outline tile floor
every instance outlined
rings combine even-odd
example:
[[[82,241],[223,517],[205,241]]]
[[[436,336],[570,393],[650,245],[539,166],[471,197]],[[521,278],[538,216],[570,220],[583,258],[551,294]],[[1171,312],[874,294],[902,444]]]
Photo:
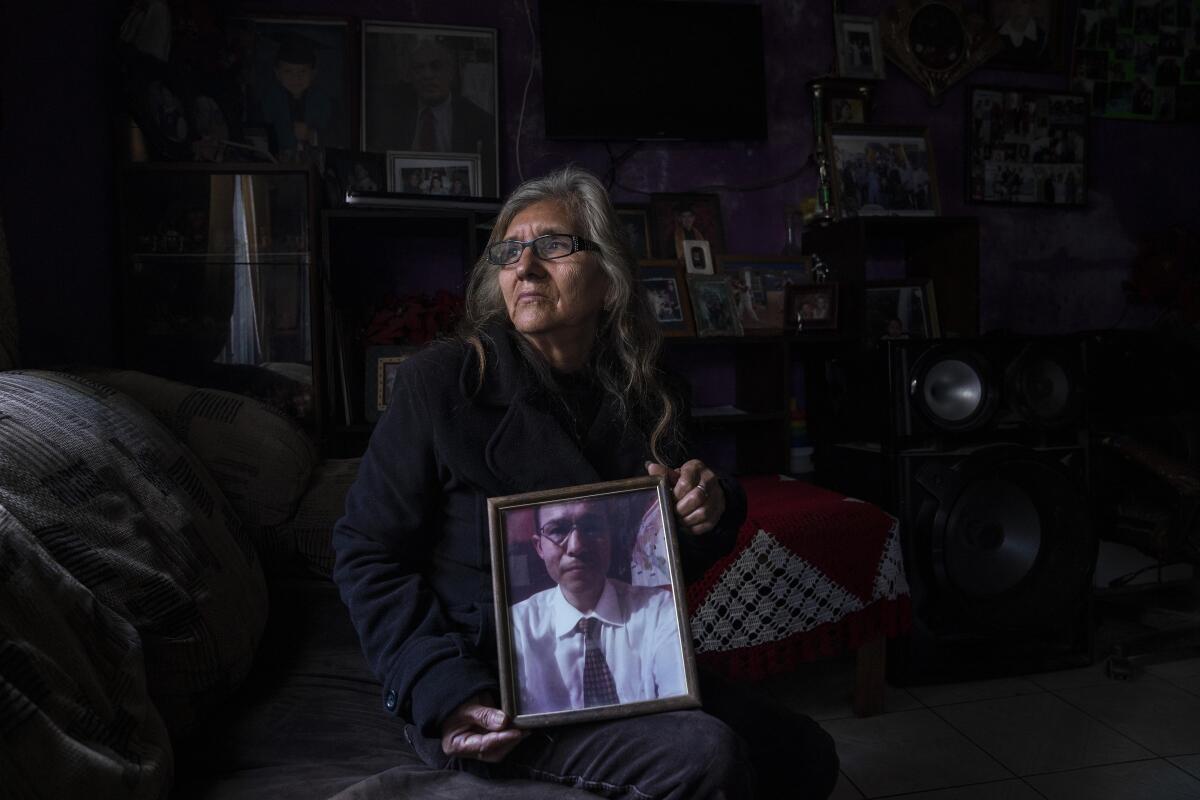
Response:
[[[1087,668],[986,681],[904,688],[887,687],[884,714],[858,719],[850,709],[851,661],[807,665],[799,674],[771,681],[771,690],[791,706],[818,719],[837,742],[842,772],[834,799],[903,797],[909,800],[1166,800],[1200,797],[1200,657],[1151,666],[1140,676],[1124,682],[1108,678],[1102,660]]]

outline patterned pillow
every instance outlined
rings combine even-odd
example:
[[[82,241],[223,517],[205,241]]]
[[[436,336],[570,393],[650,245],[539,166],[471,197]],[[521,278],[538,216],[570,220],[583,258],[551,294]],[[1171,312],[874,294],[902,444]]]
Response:
[[[302,498],[294,516],[289,522],[271,532],[267,539],[272,560],[299,560],[310,573],[327,578],[332,574],[334,558],[332,543],[333,526],[344,513],[346,496],[357,475],[361,458],[348,459],[328,459],[321,462],[314,471],[310,486]]]
[[[35,536],[65,570],[134,626],[142,639],[150,694],[173,733],[185,731],[209,706],[235,688],[248,671],[268,614],[265,583],[253,544],[243,532],[237,515],[197,458],[141,406],[108,386],[58,372],[0,372],[0,505]]]
[[[171,782],[173,755],[166,727],[148,697],[141,642],[135,629],[62,568],[27,528],[0,507],[0,784],[4,797],[105,798],[163,798]]]

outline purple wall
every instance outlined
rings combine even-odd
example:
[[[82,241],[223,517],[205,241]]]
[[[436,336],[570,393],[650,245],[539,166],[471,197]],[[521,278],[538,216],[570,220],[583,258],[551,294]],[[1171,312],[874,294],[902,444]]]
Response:
[[[10,61],[2,77],[6,124],[0,131],[0,187],[13,255],[26,362],[105,359],[109,337],[94,334],[111,328],[112,170],[109,162],[112,79],[110,42],[121,11],[89,9],[68,16],[7,3],[3,37]],[[949,90],[940,107],[931,108],[918,88],[889,63],[887,80],[878,88],[874,123],[929,126],[937,164],[941,199],[945,214],[977,214],[981,219],[981,330],[1005,328],[1020,332],[1052,332],[1111,326],[1121,317],[1125,304],[1121,289],[1140,234],[1178,223],[1194,224],[1200,208],[1194,185],[1200,173],[1200,125],[1156,124],[1096,119],[1090,123],[1091,183],[1087,210],[1063,210],[974,207],[963,202],[964,84]],[[804,81],[828,71],[833,59],[830,4],[791,0],[764,0],[770,136],[765,142],[708,144],[646,144],[622,165],[613,197],[620,202],[646,202],[648,191],[719,191],[730,252],[770,254],[781,251],[784,236],[783,209],[814,193],[815,174],[805,166],[813,144]],[[522,92],[535,48],[522,0],[405,2],[311,0],[286,4],[287,12],[493,27],[499,29],[502,185],[510,189],[518,180],[515,144]],[[523,175],[531,177],[569,160],[603,174],[609,165],[603,144],[545,141],[538,69],[534,69],[519,147]],[[1066,88],[1065,76],[982,70],[968,77],[967,83]],[[866,2],[845,8],[849,13],[874,14],[890,3]],[[281,3],[254,7],[279,13]]]

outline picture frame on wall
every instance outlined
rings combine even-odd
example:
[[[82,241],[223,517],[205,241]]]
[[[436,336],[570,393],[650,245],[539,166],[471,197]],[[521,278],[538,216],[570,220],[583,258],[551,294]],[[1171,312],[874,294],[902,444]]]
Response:
[[[402,363],[418,351],[419,347],[410,345],[385,345],[367,347],[366,354],[365,418],[369,422],[377,422],[386,411],[390,402],[397,368]]]
[[[635,259],[640,261],[652,258],[652,250],[650,236],[649,206],[644,204],[620,204],[615,206],[616,214],[626,233],[631,250]]]
[[[717,256],[717,264],[721,273],[729,277],[734,295],[734,303],[744,333],[767,334],[783,332],[785,325],[785,299],[787,285],[811,283],[811,257],[782,257],[731,255]]]
[[[871,341],[901,339],[933,339],[941,336],[934,285],[931,279],[916,278],[892,281],[874,281],[867,284],[865,291],[865,314],[866,338]]]
[[[458,197],[478,196],[480,192],[480,157],[471,153],[448,153],[432,156],[427,153],[407,151],[388,151],[387,156],[387,191],[422,195]]]
[[[1063,43],[1063,22],[1065,13],[1063,0],[984,0],[984,15],[1001,40],[1001,48],[988,62],[988,66],[1017,70],[1041,72],[1060,72],[1066,64]]]
[[[834,14],[834,34],[838,76],[849,78],[880,80],[885,78],[884,58],[881,44],[879,20],[873,17],[839,14]]]
[[[826,149],[830,163],[834,207],[841,218],[864,216],[935,216],[941,213],[934,159],[927,130],[922,128],[826,125]]]
[[[688,275],[688,283],[696,332],[697,336],[743,336],[738,314],[735,308],[731,283],[727,275]]]
[[[403,151],[446,156],[468,154],[479,157],[479,195],[493,198],[499,194],[498,150],[497,49],[495,29],[474,27],[425,25],[365,20],[362,24],[362,150],[379,152]]]
[[[1013,88],[972,86],[967,93],[967,198],[970,202],[994,204],[1082,207],[1087,203],[1088,168],[1088,108],[1086,95],[1075,93]]]
[[[694,321],[685,273],[679,262],[668,259],[639,261],[637,279],[646,295],[664,336],[691,336],[695,333]]]
[[[806,285],[792,285],[787,287],[785,298],[787,324],[786,331],[793,335],[804,335],[815,331],[828,332],[837,330],[839,326],[839,311],[838,307],[839,285],[835,282],[825,282]]]
[[[674,500],[660,475],[487,499],[496,622],[501,706],[516,727],[525,729],[697,707],[701,703],[673,513]],[[582,692],[572,693],[564,673],[582,671],[593,647],[603,655]],[[591,554],[578,569],[563,574],[556,566],[565,547]],[[552,617],[566,620],[575,633],[563,636],[555,625],[537,624]],[[608,611],[592,614],[601,603]]]
[[[655,193],[650,196],[649,211],[652,230],[652,245],[655,258],[671,258],[686,262],[685,241],[708,241],[710,254],[724,252],[724,235],[719,196],[715,194],[695,193]]]

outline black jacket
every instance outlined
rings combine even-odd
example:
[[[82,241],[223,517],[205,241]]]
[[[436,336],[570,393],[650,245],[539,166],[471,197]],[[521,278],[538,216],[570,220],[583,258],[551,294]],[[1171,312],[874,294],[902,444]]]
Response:
[[[478,360],[473,350],[461,342],[434,343],[399,367],[390,407],[377,426],[333,536],[336,557],[334,577],[358,631],[366,658],[383,685],[384,709],[416,723],[424,736],[439,738],[441,721],[475,693],[488,690],[498,697],[497,661],[486,498],[643,475],[649,455],[646,437],[625,426],[606,400],[581,447],[539,398],[504,327],[493,329],[485,384],[476,394]],[[745,495],[735,481],[721,478],[728,505],[718,529],[701,537],[681,536],[680,547],[685,574],[692,579],[731,547],[745,512]]]

